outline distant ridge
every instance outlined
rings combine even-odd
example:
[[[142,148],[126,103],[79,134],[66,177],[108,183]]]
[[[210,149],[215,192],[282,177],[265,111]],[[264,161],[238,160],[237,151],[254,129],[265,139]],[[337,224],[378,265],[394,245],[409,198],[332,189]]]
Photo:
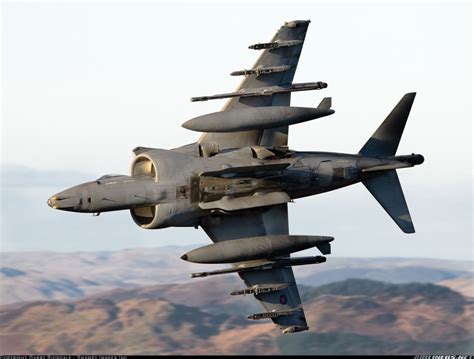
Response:
[[[369,280],[349,279],[315,288],[306,286],[302,290],[310,331],[293,336],[281,335],[271,323],[247,321],[242,315],[254,309],[247,305],[249,298],[236,298],[228,295],[225,281],[219,282],[203,280],[197,284],[189,283],[114,290],[83,299],[65,302],[57,301],[38,301],[0,306],[0,351],[4,354],[70,354],[77,353],[100,354],[188,354],[192,355],[215,354],[284,354],[289,355],[376,354],[473,354],[474,330],[471,325],[474,318],[474,301],[444,287],[426,283],[392,284]],[[200,295],[196,295],[198,286]]]
[[[53,252],[30,252],[2,253],[2,268],[0,272],[0,305],[31,300],[52,300],[78,299],[107,290],[163,284],[186,283],[190,281],[189,273],[201,271],[211,266],[190,263],[178,259],[188,249],[174,245],[174,247],[142,248],[113,251],[63,253]],[[398,258],[337,258],[329,257],[327,262],[319,266],[310,266],[295,268],[295,274],[300,284],[314,286],[340,281],[350,278],[369,279],[395,283],[420,282],[440,283],[448,287],[452,287],[468,295],[474,292],[472,266],[470,262],[445,260]],[[227,282],[237,277],[232,275],[226,277]],[[240,288],[240,282],[234,285]],[[222,265],[212,267],[226,267]]]

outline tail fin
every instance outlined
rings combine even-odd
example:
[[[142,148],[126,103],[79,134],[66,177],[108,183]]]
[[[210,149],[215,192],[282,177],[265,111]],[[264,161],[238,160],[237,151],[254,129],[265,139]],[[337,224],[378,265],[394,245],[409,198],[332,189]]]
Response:
[[[365,180],[362,182],[379,203],[400,228],[404,233],[414,233],[415,231],[413,224],[404,196],[397,174],[395,170],[389,170],[375,177]]]
[[[382,172],[378,175],[362,181],[365,186],[400,228],[404,233],[414,233],[415,231],[399,180],[395,169],[389,169]],[[408,117],[415,97],[416,93],[409,93],[404,95],[399,102],[358,153],[364,156],[394,156],[396,152]]]
[[[416,93],[407,93],[403,97],[372,136],[360,150],[359,154],[366,156],[391,156],[395,155],[408,117],[415,97]]]

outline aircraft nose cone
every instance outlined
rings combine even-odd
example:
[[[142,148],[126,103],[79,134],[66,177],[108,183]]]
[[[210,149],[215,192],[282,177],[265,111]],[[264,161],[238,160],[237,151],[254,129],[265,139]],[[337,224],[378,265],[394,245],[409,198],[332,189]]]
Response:
[[[47,205],[54,209],[67,210],[74,210],[74,209],[78,204],[78,200],[77,196],[73,193],[69,191],[63,191],[63,192],[56,194],[47,200]]]
[[[56,204],[56,196],[52,196],[54,197],[49,198],[47,202],[48,206],[52,207],[50,208],[55,208]]]

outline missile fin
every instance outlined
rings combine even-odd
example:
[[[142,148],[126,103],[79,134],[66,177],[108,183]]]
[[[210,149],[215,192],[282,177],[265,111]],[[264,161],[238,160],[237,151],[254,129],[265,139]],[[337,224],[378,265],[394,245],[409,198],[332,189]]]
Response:
[[[320,103],[317,108],[320,109],[328,110],[331,109],[332,103],[332,98],[330,97],[325,97]]]

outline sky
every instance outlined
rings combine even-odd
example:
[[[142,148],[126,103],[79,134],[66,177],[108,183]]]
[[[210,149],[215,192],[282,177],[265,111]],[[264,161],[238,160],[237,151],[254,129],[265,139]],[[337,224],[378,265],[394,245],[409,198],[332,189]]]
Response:
[[[103,214],[99,217],[54,211],[45,204],[49,196],[67,187],[96,178],[106,173],[128,173],[135,146],[171,148],[196,141],[200,134],[182,128],[181,124],[191,118],[221,109],[226,100],[191,103],[189,97],[234,91],[241,79],[229,76],[229,72],[251,67],[259,53],[247,48],[250,44],[268,41],[285,20],[307,19],[311,21],[294,82],[325,81],[328,89],[292,94],[292,106],[316,106],[325,95],[333,98],[334,115],[291,127],[289,143],[291,149],[356,153],[403,95],[415,91],[417,95],[397,154],[422,153],[426,160],[422,166],[398,172],[417,232],[409,236],[403,234],[361,184],[290,203],[290,231],[294,234],[332,235],[336,238],[332,252],[337,256],[397,256],[472,259],[472,10],[470,2],[356,2],[314,1],[190,2],[2,2],[2,164],[1,251],[52,250],[56,251],[107,250],[145,246],[206,244],[210,241],[201,230],[176,228],[154,231],[141,230],[133,223],[128,212]]]

